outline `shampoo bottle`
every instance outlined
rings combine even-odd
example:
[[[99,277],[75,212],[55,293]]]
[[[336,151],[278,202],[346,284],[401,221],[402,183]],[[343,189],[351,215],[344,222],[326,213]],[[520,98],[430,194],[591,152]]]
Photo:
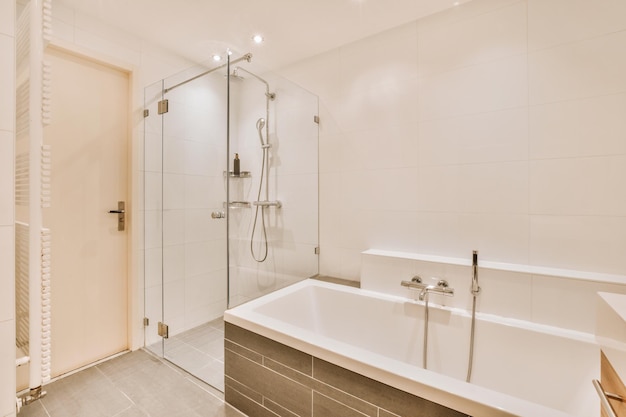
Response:
[[[235,153],[235,157],[233,163],[233,172],[234,176],[240,176],[240,161],[238,153]]]

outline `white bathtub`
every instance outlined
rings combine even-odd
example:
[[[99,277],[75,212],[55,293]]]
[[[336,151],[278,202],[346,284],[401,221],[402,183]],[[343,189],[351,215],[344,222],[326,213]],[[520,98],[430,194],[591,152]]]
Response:
[[[407,299],[314,280],[306,280],[224,312],[225,321],[399,389],[476,417],[499,417],[504,416],[541,417],[590,416],[599,415],[599,404],[591,380],[599,377],[599,349],[592,335],[493,316],[477,315],[472,384],[465,382],[468,360],[470,317],[465,311],[432,305],[438,297],[432,294],[429,327],[428,370],[422,369],[423,326],[424,308],[422,303]]]

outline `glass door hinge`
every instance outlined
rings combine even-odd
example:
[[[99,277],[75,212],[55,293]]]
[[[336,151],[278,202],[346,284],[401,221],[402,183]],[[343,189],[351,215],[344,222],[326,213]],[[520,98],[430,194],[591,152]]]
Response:
[[[169,100],[165,99],[158,102],[158,114],[160,115],[168,112],[168,101]]]
[[[320,249],[321,248],[317,247],[314,249],[314,253],[317,255],[321,254],[320,253]]]
[[[148,327],[149,325],[149,318],[145,317],[143,319],[143,325],[144,327]]]
[[[158,335],[164,338],[168,338],[169,336],[168,325],[165,324],[161,322],[159,322],[158,325]]]
[[[318,124],[320,123],[320,119],[318,115],[314,115],[314,121],[317,125]]]
[[[149,109],[144,109],[143,112],[143,116],[144,118],[149,116]]]

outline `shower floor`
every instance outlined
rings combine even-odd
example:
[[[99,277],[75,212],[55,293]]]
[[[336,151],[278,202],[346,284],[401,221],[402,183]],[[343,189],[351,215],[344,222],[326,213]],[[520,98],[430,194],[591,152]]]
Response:
[[[164,358],[217,389],[224,392],[224,326],[223,317],[219,318],[166,339],[164,343],[159,342],[149,346],[149,350]]]

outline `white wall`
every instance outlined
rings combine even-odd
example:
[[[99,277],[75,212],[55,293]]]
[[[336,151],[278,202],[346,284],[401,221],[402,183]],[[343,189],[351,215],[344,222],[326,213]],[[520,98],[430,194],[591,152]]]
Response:
[[[0,7],[0,89],[3,93],[0,97],[0,416],[15,416],[16,371],[15,364],[15,310],[14,245],[14,180],[15,106],[15,96],[11,92],[15,91],[15,48],[14,43],[15,21],[15,1],[2,1]]]
[[[284,75],[320,96],[321,114],[320,165],[320,201],[321,273],[358,280],[363,249],[373,248],[471,259],[472,249],[480,250],[480,259],[626,275],[626,54],[626,3],[620,0],[478,0],[305,60],[282,71]]]
[[[316,96],[276,74],[259,69],[245,64],[245,68],[268,81],[270,92],[275,94],[275,100],[269,101],[269,142],[271,146],[268,150],[269,178],[264,180],[260,201],[265,199],[265,185],[269,183],[268,200],[280,200],[282,208],[265,208],[265,217],[268,245],[267,259],[261,263],[255,261],[251,254],[250,244],[256,211],[255,207],[230,209],[230,285],[231,305],[235,305],[316,274],[318,270],[318,256],[314,254],[318,241],[318,127],[313,120],[318,111],[318,104]],[[247,73],[240,71],[245,80],[231,83],[231,158],[236,151],[240,154],[242,170],[251,172],[251,178],[231,179],[231,201],[257,201],[263,156],[256,124],[260,117],[266,118],[265,85]],[[254,238],[256,258],[261,259],[264,254],[262,220],[259,208]],[[265,128],[262,135],[266,138]]]

